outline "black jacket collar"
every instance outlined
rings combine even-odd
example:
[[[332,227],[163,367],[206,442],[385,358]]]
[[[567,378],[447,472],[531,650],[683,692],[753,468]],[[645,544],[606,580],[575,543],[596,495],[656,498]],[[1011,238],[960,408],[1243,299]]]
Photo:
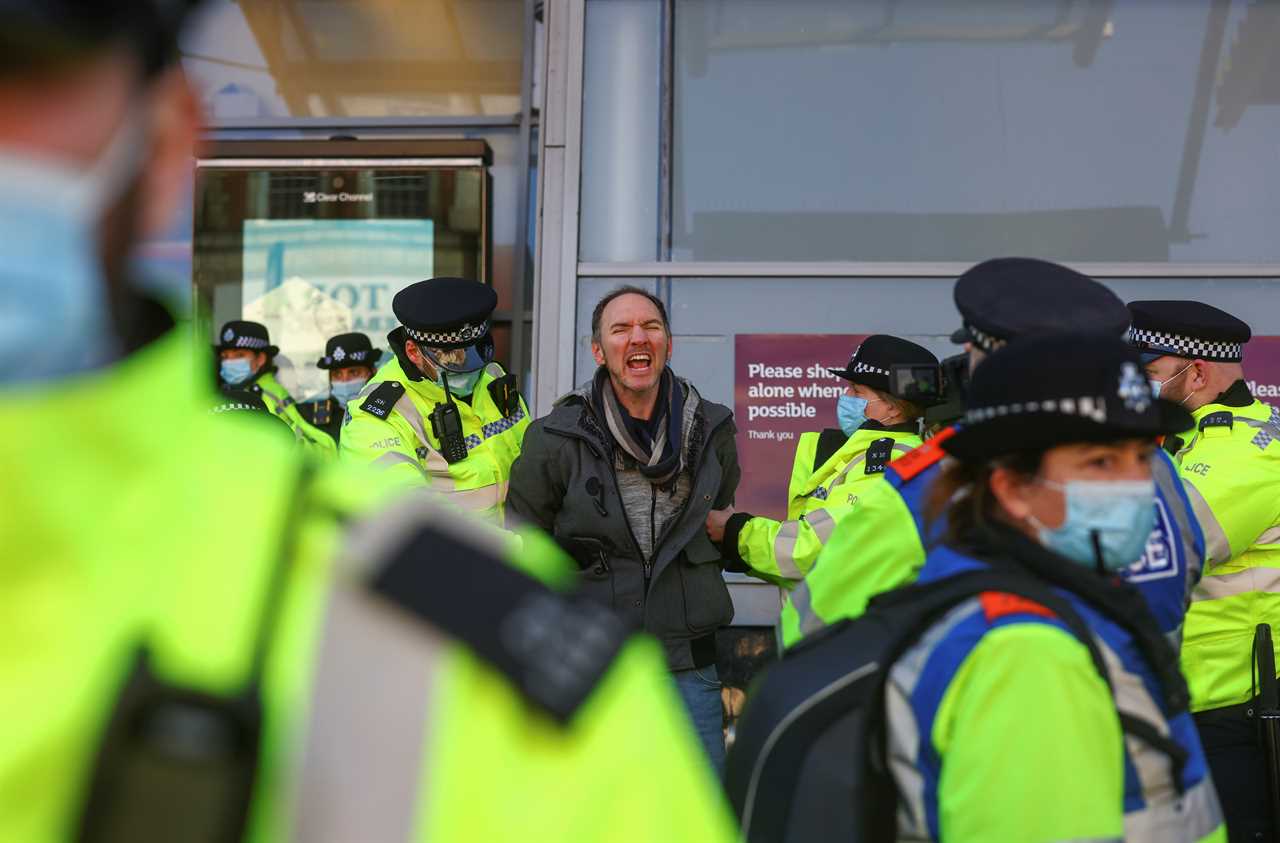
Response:
[[[901,432],[914,434],[918,433],[918,425],[914,422],[905,422],[894,425],[886,425],[874,419],[868,419],[860,426],[859,430],[866,430],[892,432]]]
[[[1233,407],[1246,407],[1252,405],[1255,400],[1246,383],[1241,379],[1234,382],[1228,389],[1221,393],[1210,403]]]

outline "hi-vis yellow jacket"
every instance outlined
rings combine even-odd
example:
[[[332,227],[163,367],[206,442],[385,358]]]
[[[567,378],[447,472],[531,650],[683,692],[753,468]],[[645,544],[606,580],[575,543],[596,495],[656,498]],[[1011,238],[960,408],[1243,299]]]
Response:
[[[850,507],[867,483],[880,480],[884,465],[920,445],[921,438],[913,432],[876,427],[858,430],[819,466],[814,465],[820,441],[838,431],[803,433],[798,443],[788,493],[788,521],[778,521],[761,517],[734,517],[726,528],[724,552],[762,576],[784,587],[790,587],[806,575],[834,530],[839,519],[850,512]]]
[[[447,400],[443,388],[428,379],[410,380],[398,360],[393,359],[382,367],[347,408],[348,420],[342,429],[340,451],[343,458],[369,463],[386,470],[397,482],[407,487],[428,487],[446,496],[455,505],[476,513],[494,523],[501,524],[512,464],[518,458],[524,433],[530,422],[528,409],[522,398],[510,416],[502,414],[488,386],[505,374],[496,362],[487,366],[468,401],[455,396],[468,452],[466,459],[450,464],[441,453],[441,446],[429,419],[434,408]],[[364,407],[374,392],[393,382],[400,385],[392,410],[384,419]]]
[[[1185,436],[1177,455],[1180,471],[1206,542],[1206,566],[1186,617],[1181,659],[1192,696],[1192,710],[1199,711],[1243,703],[1250,698],[1252,685],[1252,645],[1256,624],[1269,623],[1280,641],[1280,409],[1253,399],[1240,381],[1217,400],[1194,411],[1196,427]]]
[[[307,449],[319,458],[332,458],[337,456],[337,446],[333,438],[320,429],[307,422],[300,412],[293,398],[272,372],[266,372],[252,382],[261,388],[261,397],[269,412],[286,423],[294,432],[295,436]]]

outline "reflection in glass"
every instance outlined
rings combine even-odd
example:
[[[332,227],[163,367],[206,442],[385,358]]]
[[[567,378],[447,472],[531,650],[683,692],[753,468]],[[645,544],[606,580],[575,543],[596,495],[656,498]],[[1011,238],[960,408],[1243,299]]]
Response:
[[[277,169],[202,168],[197,175],[194,266],[198,331],[211,332],[228,319],[243,318],[267,324],[273,343],[279,346],[280,380],[298,401],[326,391],[326,374],[314,367],[328,337],[350,331],[367,332],[376,347],[386,349],[385,335],[397,324],[390,307],[393,295],[408,284],[437,274],[483,279],[484,180],[482,167],[310,170],[281,166]]]
[[[519,113],[523,41],[523,0],[295,0],[215,0],[183,44],[184,64],[205,93],[206,108],[213,119],[276,117],[411,117],[457,115],[509,115]]]
[[[1280,126],[1279,4],[1247,0],[1206,3],[1069,0],[848,2],[844,0],[676,0],[673,259],[680,260],[970,261],[998,254],[1028,254],[1063,260],[1122,262],[1280,262],[1280,169],[1272,165]]]

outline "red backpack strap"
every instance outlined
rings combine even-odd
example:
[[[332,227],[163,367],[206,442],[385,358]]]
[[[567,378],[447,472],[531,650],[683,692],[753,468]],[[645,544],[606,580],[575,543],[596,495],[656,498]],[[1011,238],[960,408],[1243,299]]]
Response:
[[[988,622],[990,623],[1007,616],[1021,614],[1030,614],[1052,619],[1056,619],[1057,615],[1044,605],[1023,597],[1005,592],[989,591],[979,594],[979,601]]]
[[[889,463],[885,472],[892,472],[904,481],[911,479],[942,460],[947,455],[939,445],[956,434],[959,430],[953,425],[941,431],[921,445]]]

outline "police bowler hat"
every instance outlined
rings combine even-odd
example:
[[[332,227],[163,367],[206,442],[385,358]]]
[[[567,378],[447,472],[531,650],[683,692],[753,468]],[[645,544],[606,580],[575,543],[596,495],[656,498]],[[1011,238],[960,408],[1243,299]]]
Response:
[[[232,320],[223,324],[218,336],[218,342],[213,346],[215,353],[228,350],[248,350],[266,353],[270,358],[279,354],[279,348],[271,344],[267,327],[261,323],[242,320]]]
[[[928,366],[935,367],[939,365],[937,358],[923,346],[895,336],[877,334],[867,337],[855,350],[847,365],[843,369],[829,368],[830,373],[852,382],[891,394],[890,374],[894,365]]]
[[[317,361],[316,366],[323,370],[338,369],[353,366],[366,366],[372,369],[376,368],[381,355],[380,351],[373,348],[369,338],[365,333],[354,332],[342,334],[332,337],[327,341],[324,356]]]

